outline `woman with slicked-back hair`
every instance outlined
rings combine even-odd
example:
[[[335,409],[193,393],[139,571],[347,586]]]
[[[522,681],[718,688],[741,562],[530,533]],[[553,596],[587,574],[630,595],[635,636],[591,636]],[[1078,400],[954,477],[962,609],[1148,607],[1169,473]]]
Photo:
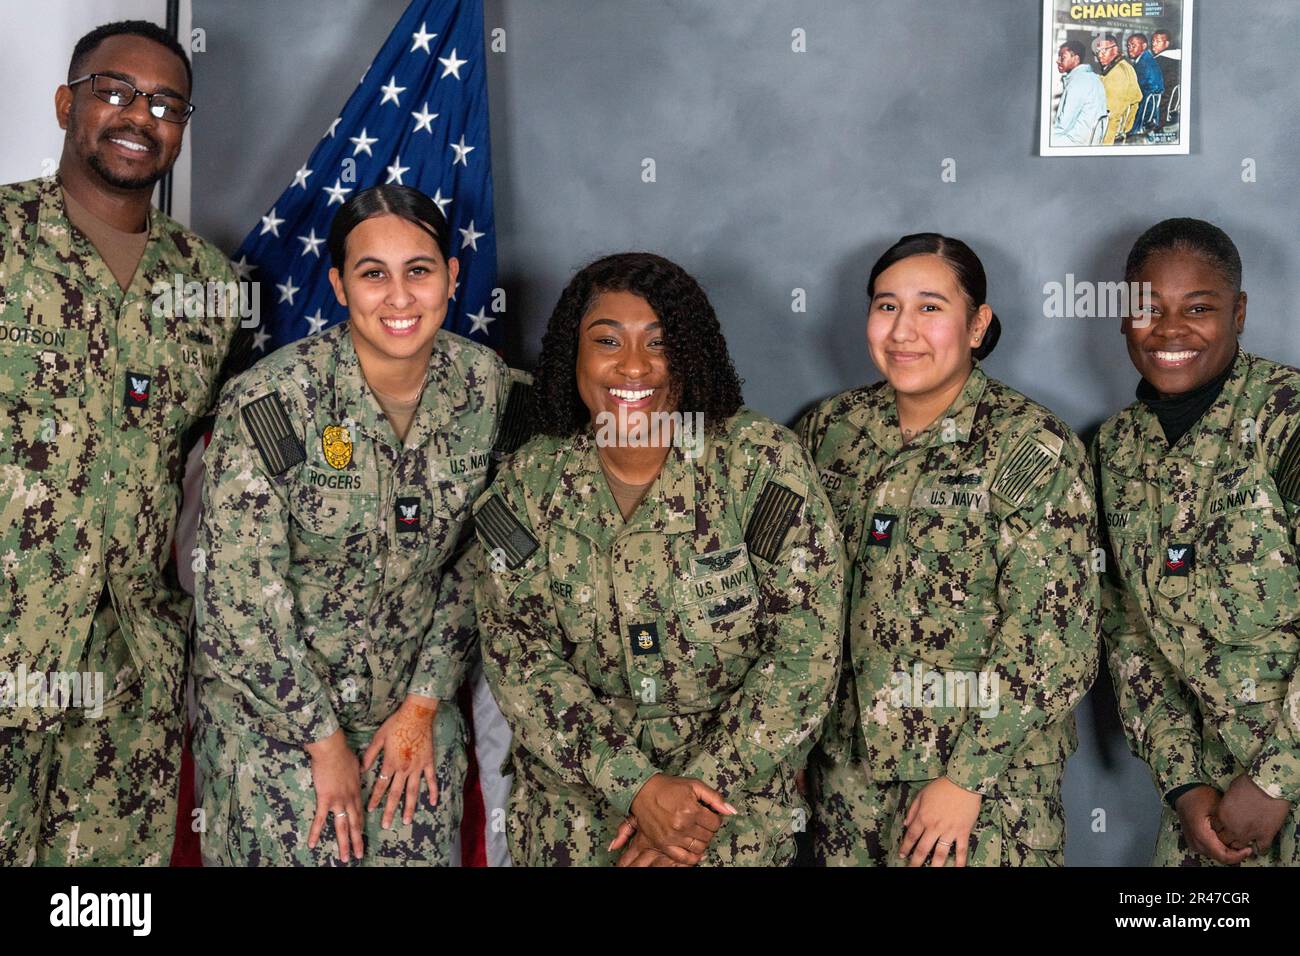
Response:
[[[1083,447],[1068,427],[1048,411],[985,373],[979,364],[999,339],[1000,323],[986,302],[986,274],[975,252],[958,239],[925,232],[900,238],[873,266],[868,282],[867,349],[885,381],[835,396],[812,410],[796,428],[813,457],[844,532],[850,570],[842,677],[828,727],[813,752],[808,769],[816,860],[825,865],[1062,865],[1064,828],[1060,781],[1065,761],[1077,745],[1073,710],[1091,683],[1097,666],[1098,586],[1092,563],[1097,543],[1091,477]]]
[[[1154,225],[1137,239],[1127,260],[1126,279],[1144,292],[1123,325],[1130,357],[1141,378],[1134,401],[1102,425],[1093,448],[1110,557],[1103,630],[1122,721],[1135,753],[1148,764],[1165,806],[1153,859],[1156,865],[1300,865],[1300,682],[1296,675],[1300,636],[1300,370],[1249,353],[1240,347],[1247,305],[1239,251],[1224,230],[1202,220],[1176,217]]]
[[[349,319],[280,349],[226,387],[205,464],[194,666],[199,706],[194,752],[203,768],[204,861],[226,865],[448,865],[459,824],[467,759],[455,694],[477,651],[472,602],[473,554],[469,507],[488,482],[489,461],[506,433],[510,373],[494,352],[441,329],[458,271],[445,218],[430,198],[407,186],[381,185],[359,192],[340,208],[329,231],[330,282]]]

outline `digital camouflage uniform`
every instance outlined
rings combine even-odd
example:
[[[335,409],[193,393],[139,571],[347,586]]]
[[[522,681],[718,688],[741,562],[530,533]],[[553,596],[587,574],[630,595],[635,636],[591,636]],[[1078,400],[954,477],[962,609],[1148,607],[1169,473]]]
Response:
[[[850,564],[843,674],[828,727],[809,760],[815,858],[824,865],[898,865],[904,817],[915,792],[940,775],[983,796],[967,865],[1062,864],[1065,819],[1059,790],[1065,758],[1078,746],[1073,711],[1091,684],[1098,664],[1099,595],[1095,501],[1084,448],[1066,425],[1028,398],[987,376],[977,365],[946,415],[910,444],[903,444],[892,387],[883,382],[834,396],[807,414],[796,429],[810,450],[843,531]]]
[[[838,671],[843,573],[840,535],[805,455],[789,431],[743,408],[705,438],[699,458],[673,447],[638,510],[624,523],[603,475],[592,430],[568,439],[540,436],[521,449],[476,506],[476,527],[489,571],[478,580],[477,597],[487,679],[513,732],[514,787],[506,831],[513,859],[519,865],[611,865],[620,853],[606,850],[641,786],[656,772],[693,777],[720,791],[737,809],[710,842],[703,864],[786,864],[795,854],[794,835],[806,827],[806,808],[793,778],[827,711]]]
[[[214,402],[221,367],[239,323],[236,303],[189,317],[155,287],[236,280],[220,251],[157,210],[149,211],[149,237],[133,280],[125,293],[88,238],[70,225],[57,178],[0,186],[0,569],[0,864],[167,864],[172,849],[183,723],[180,698],[191,600],[177,584],[170,550],[180,505],[187,435]],[[70,672],[100,673],[106,698],[101,717],[30,696],[31,682]]]
[[[316,802],[306,744],[323,740],[340,727],[359,755],[410,692],[440,700],[435,725],[439,804],[430,808],[425,783],[411,826],[396,815],[393,830],[381,830],[382,808],[366,815],[364,865],[447,863],[459,823],[466,763],[464,727],[453,697],[478,651],[472,597],[471,505],[487,484],[489,463],[511,387],[511,375],[494,352],[443,330],[435,338],[427,384],[403,447],[366,384],[347,322],[282,348],[226,387],[205,462],[204,511],[198,534],[196,680],[200,705],[195,747],[204,775],[204,859],[227,865],[337,864],[339,860],[332,813],[314,852],[306,844]],[[362,777],[363,799],[368,799],[383,757]]]
[[[1171,449],[1155,414],[1139,401],[1104,423],[1093,445],[1113,572],[1105,589],[1104,633],[1122,721],[1134,752],[1147,763],[1162,796],[1189,783],[1206,783],[1222,791],[1243,772],[1273,797],[1300,800],[1300,683],[1294,678],[1300,643],[1300,581],[1296,545],[1300,529],[1300,371],[1240,351],[1216,401]],[[1157,865],[1211,864],[1186,846],[1176,813],[1166,804],[1154,858]],[[1270,851],[1245,864],[1300,864],[1300,814],[1292,810]]]

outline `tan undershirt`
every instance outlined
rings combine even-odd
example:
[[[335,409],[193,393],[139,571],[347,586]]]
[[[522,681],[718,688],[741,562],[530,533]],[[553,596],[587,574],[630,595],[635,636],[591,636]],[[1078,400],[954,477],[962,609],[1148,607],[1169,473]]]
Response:
[[[416,411],[420,404],[423,392],[423,386],[412,400],[404,400],[383,392],[371,385],[370,387],[385,415],[388,419],[400,443],[404,443]]]
[[[64,189],[63,196],[68,219],[74,227],[86,235],[114,276],[123,292],[129,287],[140,262],[149,237],[148,228],[138,233],[124,232],[98,218]]]
[[[608,486],[625,522],[631,517],[654,483],[655,478],[641,484],[630,484],[619,479],[611,473],[602,459],[600,463]]]

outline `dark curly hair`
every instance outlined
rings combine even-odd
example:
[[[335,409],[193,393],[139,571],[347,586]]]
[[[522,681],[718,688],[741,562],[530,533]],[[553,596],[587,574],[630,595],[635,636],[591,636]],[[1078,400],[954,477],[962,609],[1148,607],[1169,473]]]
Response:
[[[671,385],[678,391],[677,411],[703,413],[706,429],[713,432],[743,404],[741,385],[712,305],[696,280],[674,262],[652,253],[632,252],[606,256],[582,268],[564,289],[551,315],[534,377],[533,431],[564,438],[580,432],[591,419],[577,389],[576,372],[580,324],[600,293],[621,291],[635,294],[647,302],[662,326]]]

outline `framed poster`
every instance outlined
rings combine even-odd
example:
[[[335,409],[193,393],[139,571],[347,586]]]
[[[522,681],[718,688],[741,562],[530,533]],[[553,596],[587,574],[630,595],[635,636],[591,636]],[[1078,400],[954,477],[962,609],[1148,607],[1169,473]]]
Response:
[[[1113,2],[1077,2],[1073,0],[1043,0],[1042,76],[1040,106],[1040,156],[1100,156],[1188,154],[1191,112],[1190,83],[1192,48],[1193,0],[1117,0]]]

